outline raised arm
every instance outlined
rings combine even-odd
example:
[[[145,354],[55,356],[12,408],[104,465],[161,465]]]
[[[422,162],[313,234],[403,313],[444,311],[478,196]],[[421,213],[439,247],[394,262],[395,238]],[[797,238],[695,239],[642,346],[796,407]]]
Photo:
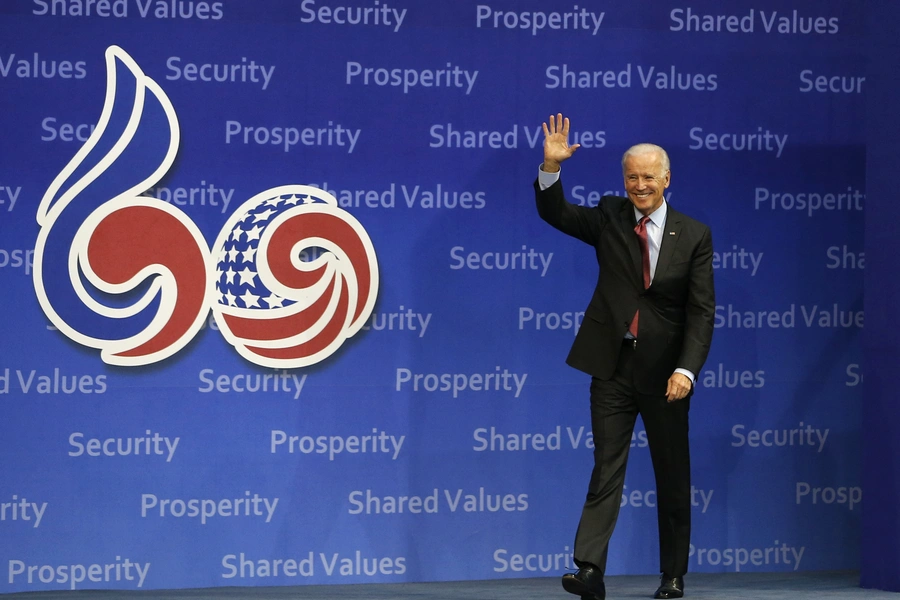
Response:
[[[568,145],[569,120],[560,114],[549,118],[549,124],[543,122],[544,138],[544,159],[538,179],[535,183],[536,198],[538,212],[542,219],[561,231],[592,245],[597,245],[603,224],[601,213],[596,209],[573,205],[566,201],[559,180],[560,163],[568,159],[581,146],[578,144]]]

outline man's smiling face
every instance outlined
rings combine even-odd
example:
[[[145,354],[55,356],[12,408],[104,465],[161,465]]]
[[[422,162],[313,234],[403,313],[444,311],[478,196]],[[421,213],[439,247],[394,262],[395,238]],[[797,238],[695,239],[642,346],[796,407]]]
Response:
[[[629,156],[625,159],[623,172],[625,189],[629,198],[636,208],[645,216],[650,214],[662,204],[664,191],[669,186],[670,180],[670,172],[663,168],[658,152],[648,152]]]

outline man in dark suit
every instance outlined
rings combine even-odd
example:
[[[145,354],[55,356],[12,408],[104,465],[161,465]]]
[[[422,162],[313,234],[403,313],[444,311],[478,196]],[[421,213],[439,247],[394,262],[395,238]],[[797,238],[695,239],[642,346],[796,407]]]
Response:
[[[605,599],[604,573],[609,542],[618,515],[632,433],[638,413],[644,423],[656,480],[661,582],[654,598],[682,598],[690,544],[691,492],[688,429],[689,400],[697,377],[708,354],[714,326],[713,247],[709,227],[669,207],[663,195],[671,180],[668,156],[661,147],[642,143],[626,151],[622,163],[627,198],[604,196],[596,208],[576,206],[566,201],[559,178],[560,166],[579,146],[568,144],[569,120],[560,114],[544,125],[544,158],[535,187],[539,215],[554,227],[594,247],[600,270],[598,281],[566,363],[591,375],[591,420],[595,447],[593,472],[575,539],[574,556],[578,571],[563,576],[563,588],[585,600]]]

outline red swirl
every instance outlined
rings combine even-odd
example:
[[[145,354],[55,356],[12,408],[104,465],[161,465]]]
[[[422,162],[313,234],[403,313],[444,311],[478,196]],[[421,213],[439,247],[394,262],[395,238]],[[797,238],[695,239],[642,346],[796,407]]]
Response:
[[[159,265],[169,270],[175,279],[175,289],[162,289],[161,294],[177,294],[177,299],[171,316],[161,330],[149,340],[133,348],[114,354],[123,357],[140,357],[160,352],[179,341],[190,329],[205,306],[206,273],[204,253],[191,233],[179,219],[167,212],[149,206],[133,206],[116,210],[102,219],[88,241],[87,254],[90,267],[99,278],[111,284],[124,284],[148,266]]]

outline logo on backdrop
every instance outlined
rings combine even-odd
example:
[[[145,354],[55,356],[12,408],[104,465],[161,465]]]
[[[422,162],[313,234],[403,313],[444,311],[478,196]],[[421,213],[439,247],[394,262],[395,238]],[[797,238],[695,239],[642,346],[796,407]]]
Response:
[[[175,161],[181,132],[173,106],[161,87],[145,74],[125,51],[113,45],[106,50],[107,93],[98,125],[82,148],[50,185],[38,208],[39,233],[35,249],[34,282],[39,303],[52,324],[73,341],[99,350],[105,363],[132,367],[158,362],[180,351],[200,330],[210,309],[227,341],[255,365],[279,368],[304,367],[324,360],[361,329],[373,310],[378,288],[378,269],[373,245],[364,228],[327,192],[305,185],[287,185],[266,190],[248,200],[232,214],[210,250],[197,225],[175,205],[141,194],[158,183]]]

